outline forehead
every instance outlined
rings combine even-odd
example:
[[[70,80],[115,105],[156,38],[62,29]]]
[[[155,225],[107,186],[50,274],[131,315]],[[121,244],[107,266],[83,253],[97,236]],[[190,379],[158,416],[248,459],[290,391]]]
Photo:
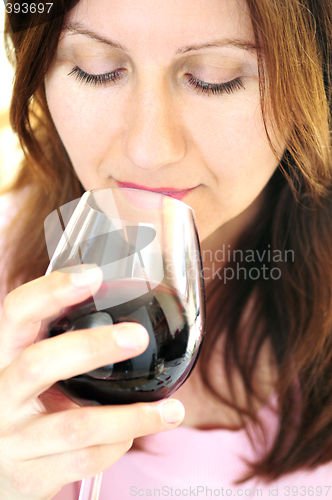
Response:
[[[76,7],[69,12],[65,20],[65,24],[77,23],[105,38],[109,37],[128,47],[129,51],[149,50],[153,54],[164,54],[168,51],[175,52],[183,48],[221,38],[230,39],[237,38],[255,42],[248,8],[245,0],[80,0]]]

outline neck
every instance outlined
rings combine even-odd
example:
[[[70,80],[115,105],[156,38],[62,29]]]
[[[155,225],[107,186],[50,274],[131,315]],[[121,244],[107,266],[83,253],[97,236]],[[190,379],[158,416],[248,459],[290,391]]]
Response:
[[[202,261],[204,272],[205,285],[208,286],[213,279],[220,279],[221,272],[227,263],[229,255],[232,255],[232,251],[236,249],[236,244],[239,238],[243,233],[257,217],[262,208],[265,198],[265,189],[254,201],[253,203],[237,216],[221,226],[201,242]]]

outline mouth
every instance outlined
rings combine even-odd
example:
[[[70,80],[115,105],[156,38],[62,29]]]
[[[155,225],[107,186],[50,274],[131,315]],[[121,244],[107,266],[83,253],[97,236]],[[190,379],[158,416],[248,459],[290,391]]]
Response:
[[[190,188],[177,189],[169,187],[156,188],[152,188],[147,186],[139,185],[131,183],[116,181],[119,187],[136,189],[154,192],[169,196],[178,200],[182,200],[185,196],[198,187],[197,186]]]

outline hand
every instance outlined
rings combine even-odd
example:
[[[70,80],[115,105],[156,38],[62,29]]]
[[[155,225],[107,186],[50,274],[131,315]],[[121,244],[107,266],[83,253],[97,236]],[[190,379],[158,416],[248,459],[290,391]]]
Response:
[[[131,446],[134,438],[162,431],[176,427],[183,419],[184,411],[180,402],[173,400],[119,406],[79,407],[66,398],[52,386],[58,381],[113,363],[139,355],[146,349],[149,339],[148,334],[143,326],[133,323],[123,323],[86,330],[74,331],[35,343],[42,322],[58,314],[65,307],[81,302],[86,299],[100,287],[103,273],[98,269],[90,272],[91,284],[77,282],[77,274],[55,272],[23,285],[9,294],[4,301],[0,324],[0,480],[1,500],[50,500],[64,484],[95,475],[108,468],[122,456]]]

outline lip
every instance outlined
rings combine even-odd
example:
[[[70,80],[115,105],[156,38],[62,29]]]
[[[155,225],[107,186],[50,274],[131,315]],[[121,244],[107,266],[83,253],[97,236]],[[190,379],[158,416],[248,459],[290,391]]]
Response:
[[[154,192],[166,195],[176,199],[181,200],[189,193],[198,187],[196,186],[192,188],[182,189],[181,190],[168,187],[157,188],[153,188],[146,186],[125,182],[116,181],[119,187],[129,188],[148,191]]]

